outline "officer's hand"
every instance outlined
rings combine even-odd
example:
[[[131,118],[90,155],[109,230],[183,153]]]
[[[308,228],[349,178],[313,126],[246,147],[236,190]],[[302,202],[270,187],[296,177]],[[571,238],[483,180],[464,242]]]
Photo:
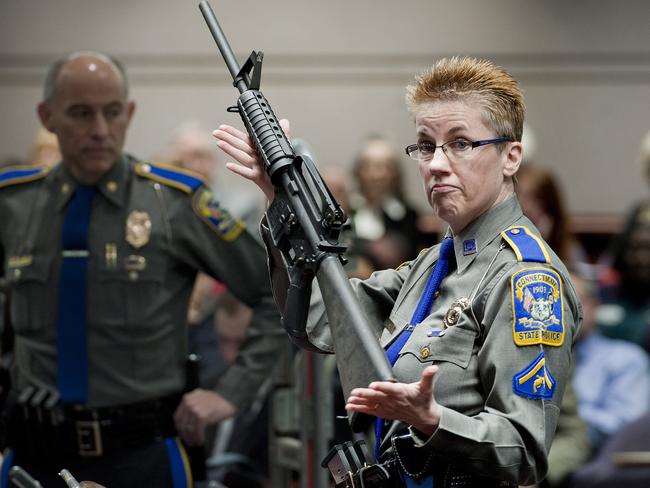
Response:
[[[438,366],[428,366],[423,370],[420,381],[414,383],[376,382],[371,383],[368,388],[357,388],[352,391],[345,407],[348,411],[368,414],[389,420],[399,420],[409,424],[419,431],[430,436],[437,428],[441,414],[439,404],[435,401],[433,389],[434,378],[438,370]]]
[[[104,486],[94,482],[90,481],[83,481],[79,484],[80,488],[105,488]]]
[[[212,133],[217,140],[217,146],[237,162],[227,162],[226,166],[229,170],[238,175],[255,183],[264,193],[270,203],[274,198],[274,188],[261,160],[258,155],[256,149],[247,134],[229,125],[222,125]],[[289,121],[285,119],[281,119],[280,125],[288,138],[289,136]]]
[[[205,442],[205,428],[209,425],[215,424],[227,418],[234,416],[236,412],[236,408],[233,404],[217,393],[212,391],[201,389],[196,389],[191,392],[185,394],[182,399],[174,415],[175,426],[181,438],[189,445],[203,445]]]

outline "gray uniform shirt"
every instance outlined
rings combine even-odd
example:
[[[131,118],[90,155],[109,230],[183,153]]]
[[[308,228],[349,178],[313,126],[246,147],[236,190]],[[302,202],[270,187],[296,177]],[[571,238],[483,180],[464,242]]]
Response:
[[[562,394],[569,374],[573,344],[582,315],[582,310],[565,267],[547,245],[551,264],[520,262],[499,233],[513,225],[523,225],[539,236],[533,225],[522,213],[515,196],[485,213],[454,237],[455,265],[443,281],[429,316],[417,326],[402,350],[393,368],[395,376],[401,382],[418,382],[423,369],[430,364],[440,365],[433,391],[436,400],[443,408],[438,430],[428,438],[397,421],[385,429],[381,450],[390,450],[390,435],[411,433],[417,446],[473,473],[524,484],[541,480],[547,469],[547,456],[557,421]],[[351,280],[361,305],[382,346],[386,349],[410,320],[438,256],[439,245],[421,253],[416,259],[397,268],[376,272],[367,280]],[[514,343],[512,277],[519,271],[530,268],[548,269],[560,274],[563,315],[563,340],[560,346],[536,345],[519,346]],[[543,351],[546,368],[557,382],[551,399],[527,398],[513,392],[513,379],[535,361]],[[333,352],[327,316],[315,281],[307,327],[310,342],[324,352]],[[274,258],[271,271],[276,299],[282,303],[284,299],[281,264]],[[456,319],[447,313],[460,298],[467,298],[469,304]],[[473,241],[474,252],[464,252],[464,243]],[[443,324],[446,314],[451,325],[445,329]]]
[[[87,326],[89,381],[89,406],[110,406],[131,403],[182,391],[184,387],[187,346],[186,314],[196,272],[201,270],[226,284],[233,294],[255,310],[237,362],[220,379],[216,390],[239,408],[244,408],[253,400],[285,341],[266,272],[266,262],[263,249],[247,231],[235,232],[227,236],[203,214],[211,195],[203,184],[194,190],[165,180],[156,181],[136,173],[136,161],[124,155],[98,183],[88,235]],[[65,207],[77,185],[63,165],[59,165],[42,179],[0,188],[0,252],[4,274],[9,283],[11,320],[15,333],[15,363],[12,373],[14,384],[19,391],[27,385],[57,388],[56,348],[58,293],[62,249],[61,234]],[[147,238],[137,226],[147,219],[151,226]],[[219,215],[226,218],[228,213],[213,205]]]

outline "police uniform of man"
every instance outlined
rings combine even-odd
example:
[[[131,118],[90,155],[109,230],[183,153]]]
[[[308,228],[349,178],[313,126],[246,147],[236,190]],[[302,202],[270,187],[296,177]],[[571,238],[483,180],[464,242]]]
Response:
[[[126,78],[116,62],[98,53],[79,52],[52,66],[39,112],[44,125],[59,137],[64,161],[55,168],[11,167],[0,173],[0,246],[5,274],[10,284],[10,313],[16,338],[12,373],[14,401],[20,403],[11,416],[13,460],[47,484],[65,466],[79,479],[89,479],[110,486],[188,486],[191,482],[184,451],[175,436],[176,430],[189,444],[201,444],[205,426],[231,416],[251,402],[273,364],[284,339],[266,275],[263,249],[238,221],[219,205],[201,178],[169,167],[140,162],[122,152],[125,133],[134,110],[133,102],[127,102]],[[235,363],[220,379],[215,391],[195,389],[185,395],[187,343],[186,316],[190,294],[198,269],[224,282],[234,295],[254,309],[247,338]]]
[[[407,104],[415,120],[417,142],[406,147],[407,154],[417,161],[428,201],[436,214],[450,226],[443,242],[394,270],[378,271],[365,281],[351,280],[359,301],[392,366],[397,382],[377,381],[364,388],[353,388],[346,405],[348,412],[374,415],[379,419],[375,426],[377,459],[391,475],[388,483],[366,480],[364,486],[413,486],[469,488],[522,485],[540,482],[547,470],[547,458],[571,361],[571,350],[583,313],[564,266],[543,241],[534,225],[523,215],[514,192],[514,176],[522,160],[523,97],[516,81],[504,70],[487,61],[467,58],[443,59],[417,77],[407,90]],[[220,147],[240,164],[229,169],[254,182],[273,200],[273,189],[245,135],[230,126],[222,126],[214,133]],[[320,293],[315,282],[307,326],[310,343],[324,352],[334,352],[333,344],[346,338],[332,338]],[[289,276],[284,257],[277,252],[265,231],[276,300],[283,311]],[[351,486],[345,477],[339,486]]]

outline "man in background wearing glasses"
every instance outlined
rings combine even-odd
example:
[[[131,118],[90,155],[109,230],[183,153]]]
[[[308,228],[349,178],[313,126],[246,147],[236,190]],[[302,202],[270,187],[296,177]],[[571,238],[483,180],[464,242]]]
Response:
[[[517,82],[504,70],[488,61],[465,58],[442,59],[407,87],[407,105],[415,120],[417,142],[406,147],[407,154],[417,161],[427,198],[435,213],[449,225],[442,244],[420,253],[415,259],[396,268],[378,272],[365,281],[352,280],[352,284],[391,364],[399,383],[379,382],[352,391],[345,409],[381,418],[375,426],[377,459],[391,474],[393,486],[480,487],[513,486],[540,482],[547,471],[547,453],[552,440],[571,361],[571,350],[583,312],[564,265],[541,237],[534,225],[524,216],[514,193],[514,178],[522,159],[523,96]],[[271,201],[274,190],[245,134],[226,125],[214,132],[218,146],[237,161],[226,166],[234,172],[257,183]],[[320,295],[315,283],[307,329],[311,343],[326,353],[334,352]],[[283,264],[267,240],[276,300],[283,311],[286,283],[281,281]]]

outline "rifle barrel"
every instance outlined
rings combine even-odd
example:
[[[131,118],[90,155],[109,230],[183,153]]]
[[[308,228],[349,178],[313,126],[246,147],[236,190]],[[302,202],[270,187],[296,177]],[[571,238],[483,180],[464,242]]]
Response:
[[[247,74],[243,74],[243,79],[239,79],[240,71],[240,67],[234,54],[210,4],[207,0],[202,0],[199,4],[199,8],[214,39],[230,72],[235,84],[236,88],[242,93],[247,90],[250,85],[250,79]]]

